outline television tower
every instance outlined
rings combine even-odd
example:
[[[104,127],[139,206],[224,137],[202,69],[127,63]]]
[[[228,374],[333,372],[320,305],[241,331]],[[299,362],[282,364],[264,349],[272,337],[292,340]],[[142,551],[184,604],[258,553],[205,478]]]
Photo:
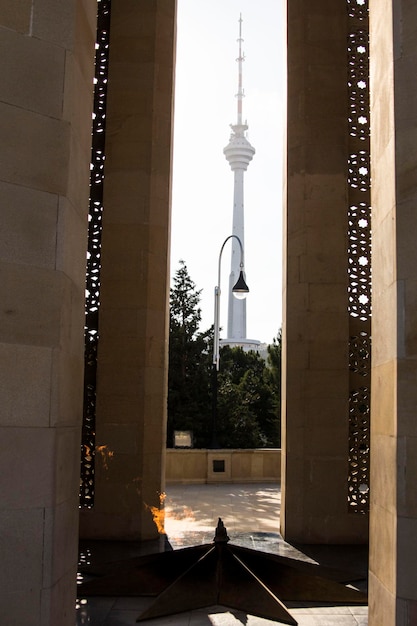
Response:
[[[229,142],[223,151],[234,175],[234,197],[232,234],[238,236],[244,248],[244,174],[256,151],[246,138],[247,122],[243,123],[242,112],[242,106],[244,95],[242,79],[242,68],[244,57],[242,50],[242,18],[240,14],[239,23],[239,55],[237,59],[238,65],[237,119],[236,124],[231,124],[232,131]],[[232,240],[231,269],[229,281],[228,316],[227,338],[220,343],[250,349],[257,349],[259,341],[246,339],[246,299],[238,300],[233,296],[232,289],[239,276],[240,268],[240,249],[239,242],[234,237]]]

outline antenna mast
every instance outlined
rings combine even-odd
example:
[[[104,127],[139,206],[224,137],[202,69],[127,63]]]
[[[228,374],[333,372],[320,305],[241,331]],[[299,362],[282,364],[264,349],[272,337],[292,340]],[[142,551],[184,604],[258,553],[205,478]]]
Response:
[[[238,40],[239,48],[239,57],[237,58],[238,66],[238,91],[237,95],[238,101],[238,112],[237,125],[240,126],[242,125],[242,105],[244,94],[243,88],[242,71],[242,65],[244,60],[244,56],[242,53],[242,41],[243,43],[242,34],[242,16],[240,13],[239,24],[239,36]]]

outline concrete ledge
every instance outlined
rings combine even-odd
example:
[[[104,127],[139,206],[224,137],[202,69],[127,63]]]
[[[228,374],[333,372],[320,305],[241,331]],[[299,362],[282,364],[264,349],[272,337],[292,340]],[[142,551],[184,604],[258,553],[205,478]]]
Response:
[[[275,483],[281,480],[281,449],[166,449],[166,484],[180,483],[185,484],[233,483],[268,482]]]

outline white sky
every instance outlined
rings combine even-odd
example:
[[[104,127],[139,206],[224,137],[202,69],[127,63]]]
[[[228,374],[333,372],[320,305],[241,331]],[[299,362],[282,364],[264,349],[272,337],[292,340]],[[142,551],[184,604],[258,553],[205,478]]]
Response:
[[[250,292],[247,298],[247,337],[269,343],[277,334],[282,322],[281,301],[282,270],[282,187],[283,117],[285,86],[283,55],[285,30],[283,24],[283,0],[178,0],[173,196],[171,254],[171,277],[176,273],[181,258],[185,261],[191,278],[201,292],[202,323],[199,330],[207,330],[214,322],[214,290],[217,280],[220,247],[232,231],[233,191],[233,174],[222,150],[229,142],[231,124],[237,121],[238,40],[239,15],[243,14],[242,34],[245,59],[243,66],[243,118],[249,124],[248,137],[256,153],[245,174],[245,271]],[[227,292],[231,250],[231,240],[225,246],[221,262],[221,336],[226,337],[228,296]]]

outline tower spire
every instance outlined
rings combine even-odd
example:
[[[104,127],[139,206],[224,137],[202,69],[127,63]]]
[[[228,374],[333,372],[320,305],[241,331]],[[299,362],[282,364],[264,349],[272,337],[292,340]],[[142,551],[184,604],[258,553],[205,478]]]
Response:
[[[238,94],[237,92],[238,106],[237,125],[240,126],[242,125],[242,106],[244,94],[243,87],[243,77],[242,75],[244,56],[242,53],[242,41],[243,43],[242,34],[242,14],[240,14],[239,23],[239,36],[238,40],[239,48],[239,55],[237,59],[238,65]]]

